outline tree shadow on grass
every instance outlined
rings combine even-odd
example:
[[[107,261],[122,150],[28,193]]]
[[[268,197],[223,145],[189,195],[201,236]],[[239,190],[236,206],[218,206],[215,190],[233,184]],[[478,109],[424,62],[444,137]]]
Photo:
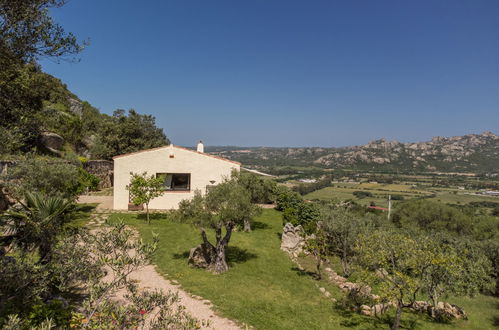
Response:
[[[307,271],[303,269],[301,269],[297,267],[293,267],[290,269],[294,271],[300,276],[309,276],[315,278],[313,279],[317,279],[317,275],[316,273],[311,271]]]
[[[367,316],[361,315],[357,312],[353,311],[351,307],[343,303],[339,302],[333,306],[334,311],[346,319],[340,323],[343,327],[354,328],[359,327],[363,329],[386,329],[391,328],[395,314],[395,309],[393,308],[386,313],[380,316]],[[402,318],[400,321],[400,329],[409,329],[413,330],[422,328],[420,323],[421,319],[421,315],[404,311],[402,314]]]
[[[257,258],[257,255],[251,252],[250,251],[249,253],[247,249],[242,249],[236,246],[228,246],[226,250],[226,259],[229,266],[235,263],[242,263],[247,261],[253,259]]]
[[[252,259],[257,258],[256,254],[249,252],[245,249],[242,249],[236,246],[228,246],[226,250],[226,260],[229,265],[230,266],[237,263],[242,263]],[[190,254],[190,251],[185,251],[181,253],[174,253],[173,256],[174,259],[183,259],[187,260]]]
[[[173,256],[174,259],[185,259],[187,260],[190,254],[190,251],[185,251],[181,253],[174,253]]]
[[[253,230],[268,229],[270,226],[267,224],[263,222],[255,221],[253,221],[251,225],[251,229]]]
[[[332,306],[336,313],[340,315],[345,319],[339,323],[344,327],[376,329],[384,329],[391,328],[393,321],[394,316],[393,313],[386,313],[380,316],[365,316],[361,315],[357,312],[353,311],[350,306],[343,303],[339,302]],[[402,329],[418,329],[418,320],[413,318],[408,319],[403,317],[400,327]]]
[[[167,220],[168,218],[168,214],[164,213],[153,213],[149,215],[149,217],[151,221],[158,220]],[[141,213],[137,215],[137,219],[147,221],[147,216],[145,213]]]
[[[77,204],[76,211],[79,212],[86,213],[90,213],[94,211],[96,208],[97,204],[79,204],[78,206]]]

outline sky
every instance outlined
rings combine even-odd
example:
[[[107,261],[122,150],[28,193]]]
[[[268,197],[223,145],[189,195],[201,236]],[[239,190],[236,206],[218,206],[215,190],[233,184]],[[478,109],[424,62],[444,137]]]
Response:
[[[174,144],[191,146],[201,139],[208,145],[265,146],[342,146],[364,144],[379,137],[406,142],[425,141],[434,136],[450,136],[491,131],[499,135],[499,0],[415,0],[411,1],[365,0],[324,1],[316,0],[226,0],[143,0],[71,0],[64,7],[52,10],[54,20],[83,40],[88,39],[90,44],[79,56],[79,63],[44,59],[40,62],[45,71],[61,79],[71,91],[105,113],[111,114],[115,109],[134,109],[141,113],[152,114]]]

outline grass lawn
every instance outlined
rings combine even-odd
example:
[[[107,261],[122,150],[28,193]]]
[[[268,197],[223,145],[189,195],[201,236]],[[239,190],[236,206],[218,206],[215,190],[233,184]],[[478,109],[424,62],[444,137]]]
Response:
[[[81,204],[77,204],[77,208],[75,213],[75,217],[71,222],[67,224],[67,226],[72,227],[82,227],[86,225],[90,220],[90,217],[93,211],[94,211],[98,204],[96,203],[83,203]]]
[[[198,230],[189,225],[170,222],[164,214],[155,214],[149,226],[139,214],[112,214],[112,221],[120,218],[138,230],[143,238],[147,240],[152,239],[152,232],[159,234],[160,242],[154,261],[159,271],[168,278],[177,280],[185,290],[212,301],[219,313],[227,317],[252,326],[256,329],[330,329],[353,328],[358,329],[389,328],[386,319],[378,319],[360,316],[338,308],[335,303],[320,294],[319,287],[326,287],[336,299],[341,298],[341,292],[324,281],[318,282],[306,271],[300,271],[279,248],[282,225],[280,213],[267,208],[255,221],[255,230],[251,233],[237,232],[233,234],[229,247],[228,258],[230,269],[226,274],[215,275],[200,269],[191,268],[187,264],[187,257],[190,249],[201,242]],[[407,328],[426,329],[485,329],[492,328],[494,311],[499,301],[493,298],[481,296],[467,302],[459,300],[460,304],[471,314],[469,321],[460,321],[449,325],[430,322],[421,316],[404,313],[404,324]]]

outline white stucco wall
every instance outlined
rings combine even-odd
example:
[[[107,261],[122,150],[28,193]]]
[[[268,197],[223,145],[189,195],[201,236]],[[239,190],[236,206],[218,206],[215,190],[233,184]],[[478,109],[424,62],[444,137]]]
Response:
[[[190,173],[190,191],[166,191],[160,196],[151,201],[149,205],[150,209],[174,209],[178,207],[178,203],[184,199],[193,198],[195,190],[199,190],[204,194],[208,185],[212,185],[211,180],[215,181],[215,185],[221,183],[224,177],[229,177],[233,169],[240,170],[240,164],[201,153],[170,145],[165,147],[153,149],[131,154],[114,157],[114,204],[113,208],[117,210],[126,210],[128,207],[129,193],[126,187],[130,182],[130,172],[139,173],[147,172],[149,176],[158,173]],[[169,157],[173,154],[173,158]]]

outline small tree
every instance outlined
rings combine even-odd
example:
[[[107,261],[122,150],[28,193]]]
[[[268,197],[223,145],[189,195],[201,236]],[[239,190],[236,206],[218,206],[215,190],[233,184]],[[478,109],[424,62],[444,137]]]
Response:
[[[137,205],[145,204],[146,208],[146,214],[147,222],[150,223],[149,210],[149,204],[151,200],[161,195],[164,190],[163,179],[158,177],[157,179],[154,175],[148,176],[146,172],[138,174],[131,172],[131,180],[130,184],[127,188],[130,192],[132,202]]]
[[[340,258],[342,267],[343,274],[348,277],[350,274],[350,265],[355,255],[354,248],[360,234],[372,229],[373,229],[373,223],[367,215],[363,216],[359,216],[347,209],[342,208],[338,209],[333,209],[330,207],[323,207],[321,210],[321,223],[320,230],[324,232],[331,252]]]
[[[206,209],[215,216],[205,217],[209,221],[205,224],[211,225],[215,230],[216,242],[215,246],[211,245],[206,239],[206,235],[202,231],[203,240],[214,248],[215,256],[210,269],[216,273],[222,273],[228,270],[228,266],[226,260],[226,249],[229,243],[233,229],[237,225],[243,225],[247,221],[257,214],[260,209],[255,205],[251,203],[251,198],[249,192],[243,187],[231,181],[227,181],[218,185],[207,194],[206,199]],[[222,239],[222,227],[225,227],[226,233]]]
[[[317,278],[320,279],[322,278],[321,269],[322,263],[327,260],[326,258],[329,252],[328,240],[325,232],[322,227],[322,223],[318,222],[317,224],[317,228],[314,234],[309,237],[306,242],[305,250],[309,252],[313,255],[316,260],[316,270]]]

